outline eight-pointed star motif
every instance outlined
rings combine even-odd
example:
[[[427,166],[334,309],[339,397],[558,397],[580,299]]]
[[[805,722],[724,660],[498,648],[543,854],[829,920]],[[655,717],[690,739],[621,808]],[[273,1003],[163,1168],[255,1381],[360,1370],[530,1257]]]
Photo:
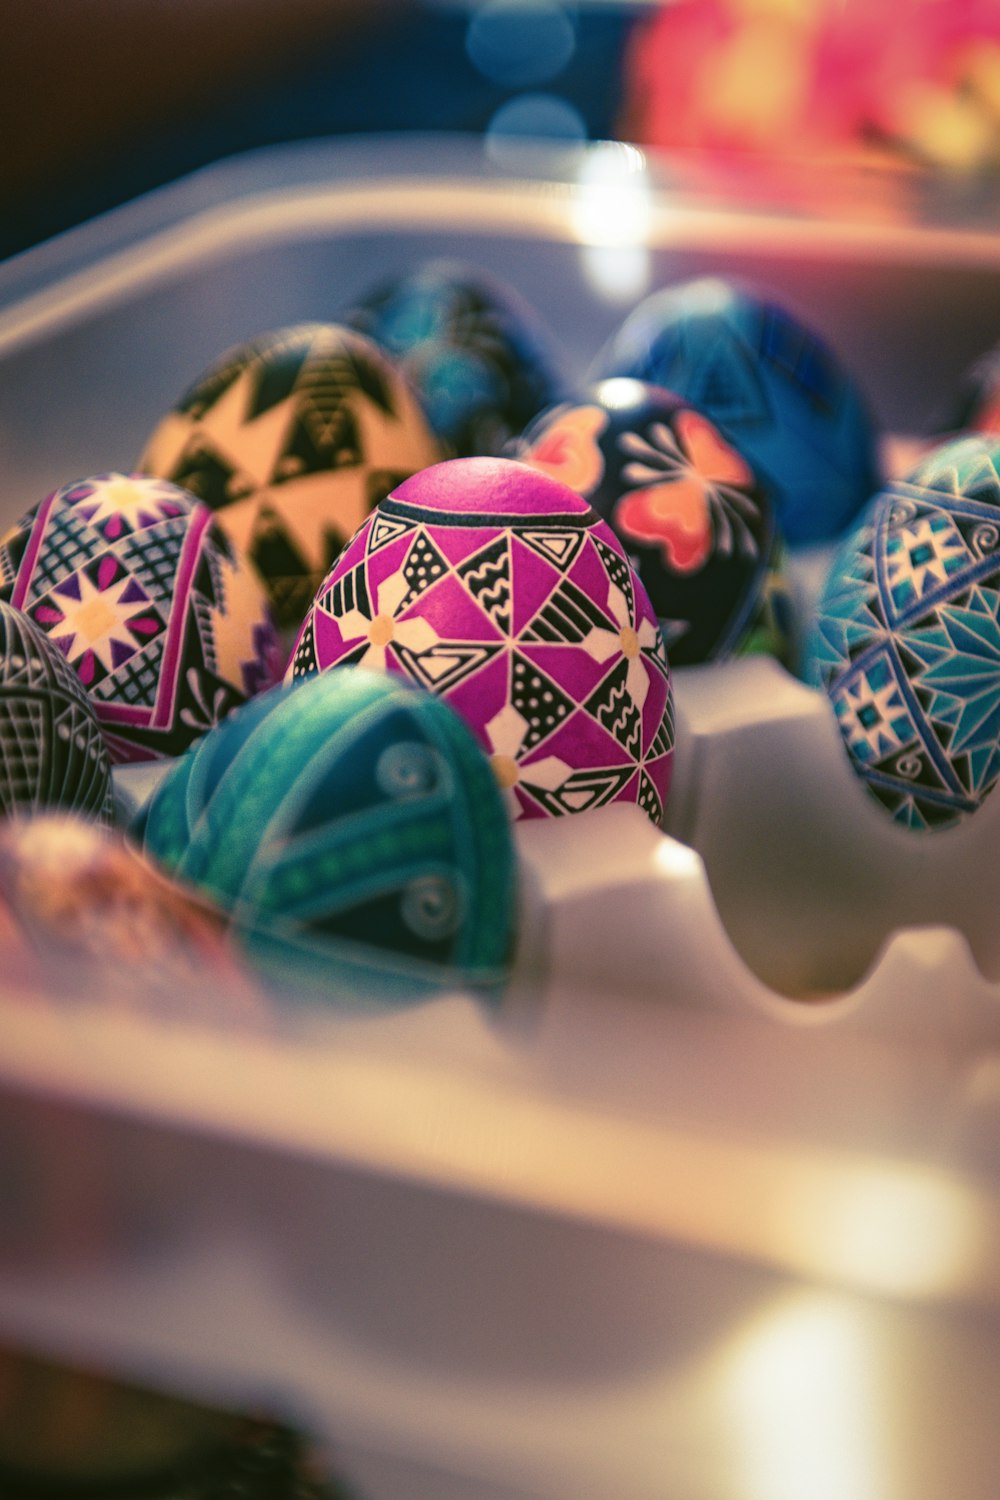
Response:
[[[96,586],[85,572],[79,572],[51,591],[50,603],[37,608],[36,618],[47,630],[51,639],[60,646],[69,662],[75,664],[82,682],[88,685],[94,678],[94,657],[98,660],[107,672],[112,672],[138,649],[137,638],[150,638],[159,633],[163,624],[152,611],[149,599],[128,572],[114,580],[115,562],[106,557],[100,567]]]

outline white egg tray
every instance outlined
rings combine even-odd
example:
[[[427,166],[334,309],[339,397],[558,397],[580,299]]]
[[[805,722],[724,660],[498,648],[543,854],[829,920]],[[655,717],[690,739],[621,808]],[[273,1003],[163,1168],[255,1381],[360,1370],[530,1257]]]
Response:
[[[314,1430],[366,1500],[996,1500],[1000,1382],[1000,795],[955,831],[911,836],[884,817],[853,776],[825,701],[768,659],[678,671],[675,777],[663,832],[629,806],[517,827],[522,905],[515,983],[495,1014],[459,993],[371,1021],[294,1010],[253,1029],[194,1022],[101,1004],[0,993],[0,1340],[215,1402],[265,1405]],[[472,141],[396,139],[284,149],[221,165],[0,267],[0,505],[8,523],[62,481],[133,463],[154,420],[218,351],[252,334],[304,318],[333,318],[376,280],[439,253],[472,261],[518,288],[553,332],[570,372],[583,370],[630,305],[654,285],[708,271],[752,278],[825,333],[859,376],[886,431],[920,441],[945,422],[961,375],[1000,330],[1000,226],[954,185],[902,217],[867,183],[868,216],[769,209],[649,167],[622,149],[491,162]],[[806,626],[828,549],[791,559],[800,631]],[[150,772],[117,775],[123,812],[142,802]]]

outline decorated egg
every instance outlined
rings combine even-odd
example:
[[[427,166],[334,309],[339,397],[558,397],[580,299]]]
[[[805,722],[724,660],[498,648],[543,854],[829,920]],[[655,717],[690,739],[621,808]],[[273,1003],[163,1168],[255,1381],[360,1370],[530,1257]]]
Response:
[[[268,332],[224,353],[191,387],[151,435],[137,467],[185,487],[212,508],[237,549],[247,555],[265,582],[278,626],[298,627],[324,574],[370,509],[400,480],[442,456],[412,393],[392,362],[368,338],[337,324],[310,323]]]
[[[1000,774],[1000,441],[968,436],[943,444],[917,466],[907,481],[892,481],[871,503],[835,557],[819,602],[816,622],[806,645],[804,676],[829,695],[850,761],[869,791],[897,822],[914,829],[941,829],[955,825],[980,806]]]
[[[560,398],[563,384],[552,345],[542,331],[538,315],[506,285],[458,262],[432,261],[374,291],[347,315],[347,321],[375,339],[399,364],[416,390],[432,427],[451,455],[496,455],[540,410]]]
[[[61,652],[25,614],[0,601],[0,811],[7,814],[58,807],[108,822],[114,817],[110,756],[93,704]]]
[[[51,494],[0,541],[0,597],[26,614],[68,664],[93,703],[114,763],[175,755],[238,704],[281,676],[280,646],[261,584],[244,558],[214,522],[212,512],[174,484],[149,477],[108,473],[71,483]]]
[[[350,662],[402,673],[443,698],[470,724],[492,763],[513,818],[576,812],[619,800],[638,803],[656,823],[661,820],[670,777],[673,737],[673,704],[666,650],[651,602],[615,535],[577,492],[524,464],[500,457],[449,460],[408,479],[384,501],[345,550],[320,590],[298,638],[287,675],[291,680]]]
[[[781,655],[787,644],[776,628],[775,601],[786,598],[780,588],[780,548],[772,500],[747,461],[703,414],[667,390],[621,376],[595,384],[573,400],[539,416],[512,450],[519,459],[580,492],[614,531],[636,569],[659,618],[672,667],[724,657],[742,649],[770,649]]]
[[[755,292],[713,277],[673,285],[646,298],[628,317],[597,360],[598,376],[628,375],[669,388],[698,408],[751,464],[772,493],[782,534],[790,545],[838,537],[880,484],[877,437],[872,417],[857,385],[832,348],[790,312]]]
[[[0,908],[8,943],[13,935],[22,954],[32,956],[35,986],[67,998],[96,997],[107,1003],[209,1020],[248,1019],[263,1013],[262,997],[230,946],[223,912],[164,876],[121,831],[97,825],[72,814],[49,813],[7,820],[0,827]]]
[[[264,975],[288,993],[303,992],[346,1007],[400,1004],[451,984],[492,990],[504,980],[513,937],[516,871],[512,834],[501,794],[482,750],[458,715],[440,699],[389,673],[346,669],[259,696],[211,732],[169,772],[141,818],[144,847],[169,873],[201,889],[228,913],[241,945]]]

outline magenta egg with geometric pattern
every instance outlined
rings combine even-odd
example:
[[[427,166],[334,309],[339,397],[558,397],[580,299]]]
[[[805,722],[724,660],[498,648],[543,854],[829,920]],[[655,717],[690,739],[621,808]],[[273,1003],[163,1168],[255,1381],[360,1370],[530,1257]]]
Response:
[[[473,730],[492,763],[514,819],[575,813],[617,801],[635,802],[659,824],[669,788],[673,748],[673,699],[663,638],[650,600],[616,537],[582,497],[569,487],[512,459],[471,457],[450,460],[423,470],[398,486],[361,525],[322,585],[300,630],[285,677],[292,680],[347,663],[399,672],[446,699]]]

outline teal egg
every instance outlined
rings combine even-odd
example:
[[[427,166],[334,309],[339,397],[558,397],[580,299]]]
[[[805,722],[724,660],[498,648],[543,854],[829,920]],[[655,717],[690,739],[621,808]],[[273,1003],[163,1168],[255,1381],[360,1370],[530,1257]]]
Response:
[[[894,479],[872,500],[833,558],[804,653],[803,676],[830,699],[851,766],[878,804],[901,826],[921,831],[953,828],[979,809],[1000,780],[1000,439],[972,434],[946,442],[929,453],[905,479]]]
[[[137,827],[147,852],[176,878],[198,887],[229,914],[236,940],[280,992],[323,1000],[347,1008],[372,1008],[415,1001],[443,988],[473,987],[495,998],[502,987],[513,943],[516,894],[516,857],[509,816],[488,760],[469,729],[445,701],[396,675],[348,666],[255,697],[202,738],[172,769],[148,803]]]

